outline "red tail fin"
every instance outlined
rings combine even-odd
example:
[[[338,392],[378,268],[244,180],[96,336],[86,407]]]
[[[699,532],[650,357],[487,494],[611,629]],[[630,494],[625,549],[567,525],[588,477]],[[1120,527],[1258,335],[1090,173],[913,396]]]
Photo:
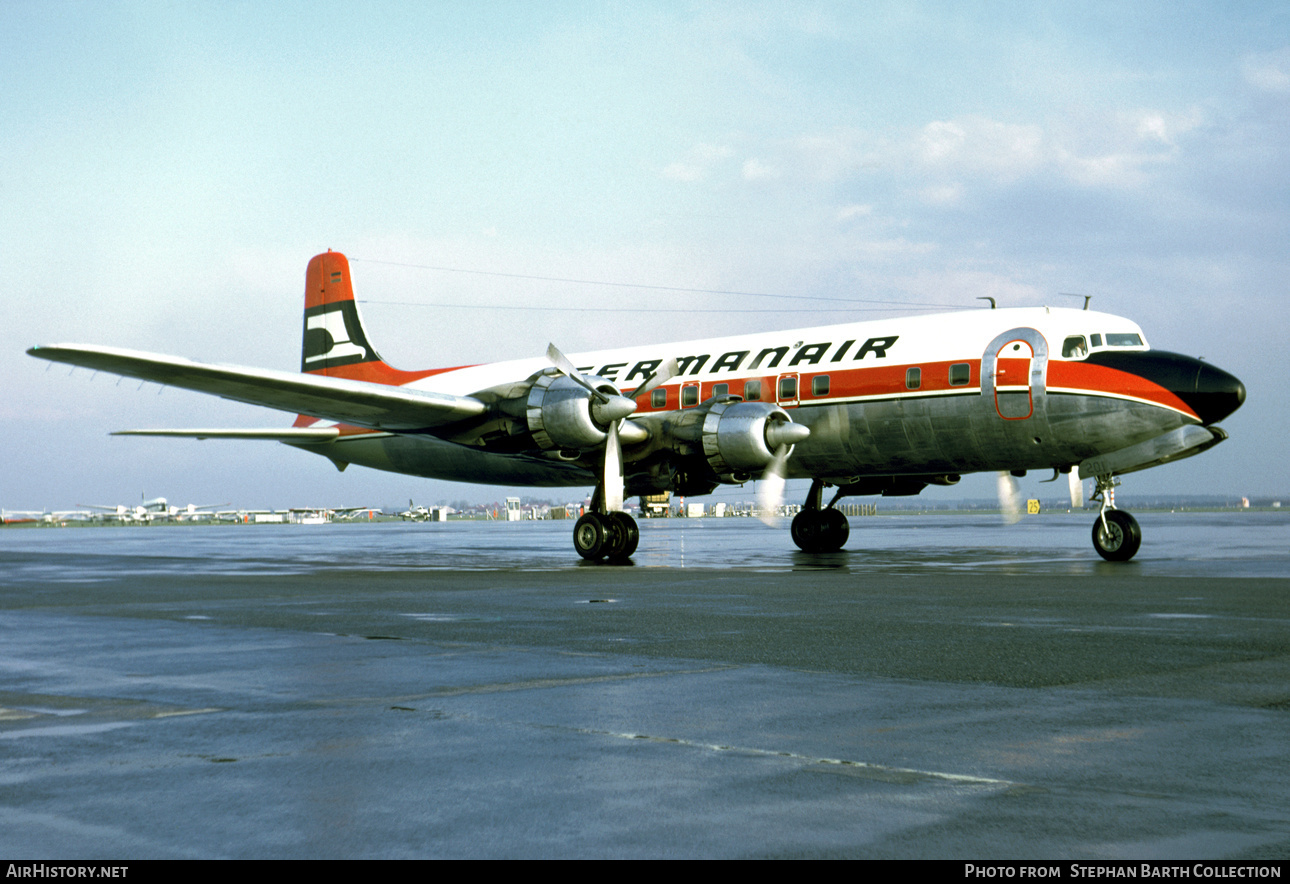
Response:
[[[348,261],[342,253],[330,251],[312,258],[307,267],[301,371],[307,373],[391,383],[383,378],[370,376],[369,366],[379,366],[375,374],[383,374],[379,368],[389,369],[367,340],[353,294]]]
[[[447,369],[410,372],[398,370],[385,363],[368,341],[353,293],[349,263],[342,253],[330,251],[311,258],[307,268],[301,370],[306,373],[392,385],[401,385],[420,378],[439,373]]]

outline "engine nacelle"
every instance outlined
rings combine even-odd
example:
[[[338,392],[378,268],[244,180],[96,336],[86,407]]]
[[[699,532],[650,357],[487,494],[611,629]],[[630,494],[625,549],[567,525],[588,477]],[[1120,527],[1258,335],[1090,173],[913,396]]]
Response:
[[[593,449],[605,443],[608,422],[604,413],[604,404],[595,399],[589,390],[563,374],[550,370],[536,377],[529,391],[525,412],[527,425],[537,444],[544,449]],[[597,390],[616,400],[623,399],[616,388],[603,378],[585,377]]]
[[[715,402],[704,417],[701,434],[704,455],[714,473],[725,482],[741,483],[762,472],[772,462],[777,445],[799,441],[810,434],[806,427],[795,424],[784,409],[768,403],[732,400]]]

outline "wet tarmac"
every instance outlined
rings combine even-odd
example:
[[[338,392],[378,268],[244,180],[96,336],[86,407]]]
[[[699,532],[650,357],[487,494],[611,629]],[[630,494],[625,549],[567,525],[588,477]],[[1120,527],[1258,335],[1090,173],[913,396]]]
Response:
[[[356,857],[734,857],[1286,859],[1290,845],[1290,517],[1271,513],[1139,514],[1146,539],[1137,560],[1120,566],[1100,562],[1089,545],[1092,514],[1034,516],[1007,530],[989,516],[854,517],[848,552],[810,556],[795,551],[786,535],[745,519],[646,522],[632,566],[585,565],[572,553],[568,523],[13,529],[0,530],[0,854],[13,858]]]

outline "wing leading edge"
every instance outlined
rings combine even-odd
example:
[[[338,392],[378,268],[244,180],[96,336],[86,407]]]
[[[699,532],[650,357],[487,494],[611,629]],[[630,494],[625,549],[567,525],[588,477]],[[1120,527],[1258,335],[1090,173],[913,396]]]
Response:
[[[35,357],[204,393],[240,402],[378,430],[405,432],[436,429],[482,415],[487,409],[486,404],[475,398],[414,390],[363,381],[229,365],[204,364],[177,357],[118,348],[64,344],[32,347],[26,353]],[[184,431],[184,435],[218,437],[231,431]],[[278,432],[278,436],[293,435],[293,441],[304,441],[291,430]],[[326,441],[316,431],[309,441]]]

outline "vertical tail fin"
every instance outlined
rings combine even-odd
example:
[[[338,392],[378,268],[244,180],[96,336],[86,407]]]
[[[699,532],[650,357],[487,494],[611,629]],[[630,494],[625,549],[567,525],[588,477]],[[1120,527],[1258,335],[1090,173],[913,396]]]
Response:
[[[328,251],[311,259],[307,266],[301,371],[305,373],[397,386],[454,369],[444,368],[415,371],[404,371],[388,366],[368,341],[354,297],[348,259],[340,252]],[[301,416],[295,426],[310,426],[315,419]]]
[[[329,251],[311,258],[306,273],[305,304],[301,371],[313,374],[385,382],[381,368],[388,368],[367,340],[353,293],[348,259],[339,252]]]

